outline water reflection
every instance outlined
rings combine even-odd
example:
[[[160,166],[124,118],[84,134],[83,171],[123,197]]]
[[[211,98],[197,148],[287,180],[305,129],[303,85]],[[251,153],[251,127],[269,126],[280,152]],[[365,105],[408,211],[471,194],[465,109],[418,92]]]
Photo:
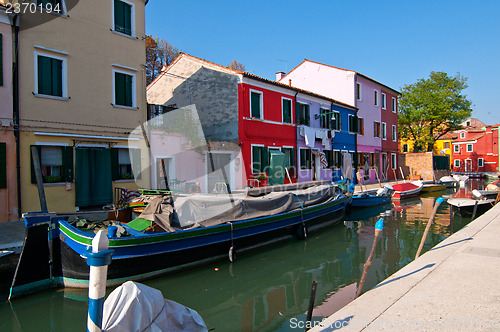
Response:
[[[374,225],[380,216],[385,217],[385,226],[376,248],[376,252],[366,280],[365,290],[372,288],[413,260],[427,222],[439,193],[370,209],[352,212],[343,223],[312,235],[305,241],[294,240],[253,253],[239,256],[235,263],[221,262],[158,279],[150,280],[145,283],[162,291],[165,297],[197,310],[205,320],[209,329],[213,328],[217,331],[284,331],[290,329],[290,319],[303,317],[307,309],[312,281],[318,280],[315,316],[328,316],[352,300],[367,256],[371,248],[374,235]],[[87,299],[85,291],[62,290],[47,292],[16,300],[11,304],[0,304],[0,331],[64,331],[85,328],[87,313]],[[438,210],[435,221],[424,247],[425,252],[471,220],[455,217],[451,223],[448,204],[442,204]],[[463,193],[481,186],[472,182]],[[457,195],[452,190],[441,195]]]

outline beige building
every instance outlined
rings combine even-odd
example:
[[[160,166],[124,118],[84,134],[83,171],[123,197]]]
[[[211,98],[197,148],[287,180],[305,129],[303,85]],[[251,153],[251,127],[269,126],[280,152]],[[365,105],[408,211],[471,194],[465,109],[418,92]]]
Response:
[[[40,206],[31,155],[31,147],[36,146],[39,154],[48,210],[56,212],[68,212],[105,205],[112,202],[114,187],[137,188],[132,176],[134,164],[141,163],[141,151],[128,136],[131,131],[146,121],[145,78],[145,0],[98,0],[72,1],[58,0],[53,3],[60,5],[57,13],[46,8],[44,13],[23,15],[19,21],[19,103],[21,202],[23,212],[40,210]]]

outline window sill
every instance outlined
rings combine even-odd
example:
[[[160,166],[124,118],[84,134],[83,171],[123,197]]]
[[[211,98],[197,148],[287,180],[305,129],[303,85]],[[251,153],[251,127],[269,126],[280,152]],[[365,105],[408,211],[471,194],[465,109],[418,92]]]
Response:
[[[54,183],[43,183],[43,186],[46,187],[51,187],[66,186],[66,182],[56,182]]]
[[[52,99],[54,100],[69,101],[70,99],[70,97],[62,97],[49,95],[34,93],[33,91],[33,95],[38,98]]]
[[[138,110],[138,107],[132,106],[126,106],[114,104],[112,103],[111,105],[116,108],[124,109],[133,110]]]
[[[116,180],[113,182],[118,183],[132,183],[136,181],[133,179],[119,179],[121,180]]]
[[[137,37],[133,35],[129,35],[121,32],[119,32],[113,29],[110,29],[111,32],[117,35],[128,38],[133,40],[137,40],[138,39]]]

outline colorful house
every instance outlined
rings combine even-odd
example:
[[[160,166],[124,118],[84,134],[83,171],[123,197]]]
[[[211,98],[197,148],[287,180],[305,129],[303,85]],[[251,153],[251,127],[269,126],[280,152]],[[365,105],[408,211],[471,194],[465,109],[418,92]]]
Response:
[[[354,162],[364,174],[366,180],[373,182],[377,181],[376,171],[381,179],[393,179],[389,168],[397,168],[397,146],[390,142],[392,128],[394,124],[397,130],[397,121],[393,121],[397,116],[397,97],[401,93],[391,88],[357,72],[315,62],[306,59],[291,71],[280,79],[280,82],[311,91],[328,97],[358,108],[357,118],[353,118],[353,122],[349,129],[351,133],[357,134],[357,157]],[[382,105],[384,101],[387,109],[383,112],[387,112],[382,120]],[[392,109],[393,97],[394,97],[395,115],[388,114]],[[384,134],[388,142],[382,146]],[[383,159],[383,151],[387,157]],[[395,153],[396,158],[392,158]]]
[[[450,169],[451,169],[453,161],[452,154],[452,143],[454,139],[458,138],[457,134],[452,132],[448,132],[435,141],[433,152],[436,155],[443,155],[448,156]]]
[[[40,206],[32,159],[31,146],[36,147],[40,163],[48,209],[55,212],[69,212],[98,207],[112,203],[114,188],[138,189],[132,177],[134,165],[141,163],[141,152],[128,137],[132,131],[146,121],[145,79],[143,66],[145,62],[145,0],[113,0],[100,3],[97,11],[95,3],[86,1],[74,2],[62,1],[57,14],[45,12],[35,15],[23,15],[20,20],[18,70],[14,73],[19,79],[18,89],[14,87],[19,96],[18,111],[14,118],[19,121],[20,145],[20,178],[22,211],[40,211]],[[44,24],[38,24],[40,15],[48,17]]]
[[[12,57],[12,34],[11,21],[12,17],[7,15],[5,6],[0,3],[0,101],[0,121],[2,129],[0,132],[0,222],[4,222],[18,219],[17,188],[16,155],[16,146],[13,127],[13,110]]]
[[[494,126],[487,126],[482,129],[464,129],[457,131],[458,138],[452,142],[453,150],[452,154],[453,160],[453,172],[499,172],[499,167],[498,130],[496,129],[498,125]]]

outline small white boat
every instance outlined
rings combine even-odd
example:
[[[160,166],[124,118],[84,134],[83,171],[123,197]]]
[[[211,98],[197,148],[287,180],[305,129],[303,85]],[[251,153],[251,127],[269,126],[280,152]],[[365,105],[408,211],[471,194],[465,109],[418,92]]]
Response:
[[[459,185],[459,181],[454,178],[455,177],[449,176],[443,176],[439,181],[448,188],[456,187]]]
[[[475,217],[479,216],[487,211],[494,206],[495,199],[487,199],[479,200],[468,198],[451,198],[447,201],[450,206],[452,206],[455,211],[463,217],[467,216],[471,216],[474,214],[474,210],[476,208]]]

